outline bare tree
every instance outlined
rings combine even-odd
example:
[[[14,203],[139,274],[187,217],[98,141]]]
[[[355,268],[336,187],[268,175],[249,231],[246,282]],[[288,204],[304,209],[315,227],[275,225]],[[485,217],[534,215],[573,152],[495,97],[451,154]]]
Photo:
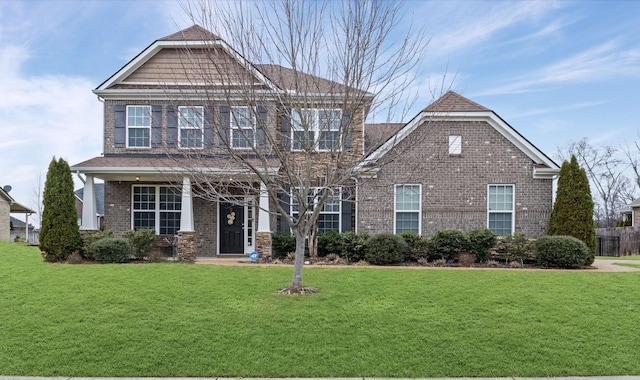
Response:
[[[44,207],[43,202],[44,181],[43,180],[42,172],[38,172],[36,176],[31,185],[31,195],[30,199],[31,207],[37,212],[31,217],[34,219],[34,223],[39,226],[41,223],[41,218]]]
[[[373,114],[380,121],[401,120],[408,109],[406,100],[413,98],[408,92],[412,85],[427,41],[422,34],[409,28],[397,35],[403,9],[397,2],[357,0],[334,2],[284,0],[267,2],[243,2],[221,3],[206,1],[184,3],[183,8],[192,21],[212,33],[203,32],[201,37],[209,42],[206,47],[185,46],[182,56],[184,71],[174,74],[177,81],[188,80],[188,88],[177,89],[167,84],[167,91],[177,104],[187,104],[196,97],[213,106],[197,112],[204,112],[204,145],[212,149],[194,150],[182,155],[170,154],[176,164],[194,178],[194,195],[208,199],[238,202],[234,195],[268,195],[271,215],[291,229],[296,241],[296,247],[293,278],[286,292],[306,292],[301,283],[306,242],[313,244],[318,225],[322,213],[340,201],[351,200],[364,156],[364,119]],[[190,141],[181,135],[179,146],[189,145]],[[212,174],[211,161],[217,159],[218,169]],[[182,121],[188,122],[188,115],[179,114]]]
[[[559,149],[557,154],[560,159],[565,160],[574,153],[580,164],[585,170],[595,192],[593,194],[595,207],[594,214],[600,226],[605,227],[614,226],[618,216],[619,209],[625,204],[633,200],[634,192],[629,190],[634,188],[625,172],[629,165],[620,156],[617,148],[610,146],[595,147],[584,138],[578,141],[570,143],[564,150]]]

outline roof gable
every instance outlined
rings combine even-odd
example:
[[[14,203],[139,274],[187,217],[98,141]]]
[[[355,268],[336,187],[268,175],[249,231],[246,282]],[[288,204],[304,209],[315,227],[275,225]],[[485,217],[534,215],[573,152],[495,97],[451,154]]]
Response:
[[[214,40],[221,40],[221,38],[202,27],[198,25],[193,25],[193,26],[169,35],[159,39],[159,41],[191,41]]]
[[[535,164],[533,168],[534,178],[551,178],[557,174],[560,168],[554,161],[536,147],[517,131],[495,113],[487,108],[461,96],[453,91],[449,91],[422,111],[395,134],[389,137],[384,144],[369,154],[358,168],[362,170],[366,170],[367,165],[372,165],[419,127],[429,128],[429,124],[438,121],[483,121],[487,123],[529,157]]]

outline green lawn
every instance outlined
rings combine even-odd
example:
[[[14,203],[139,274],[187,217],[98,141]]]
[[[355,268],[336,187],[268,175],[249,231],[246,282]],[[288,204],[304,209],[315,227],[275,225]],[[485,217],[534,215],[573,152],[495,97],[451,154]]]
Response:
[[[533,376],[640,375],[637,339],[640,335],[640,273],[602,273],[587,271],[461,270],[432,269],[310,268],[305,271],[305,284],[318,287],[321,293],[311,296],[277,296],[276,290],[289,284],[293,269],[286,267],[231,267],[174,264],[86,265],[45,264],[35,248],[0,242],[0,375],[25,376],[119,376],[354,377]]]
[[[594,257],[597,259],[610,260],[640,260],[640,255],[632,255],[628,256],[618,256],[620,257],[612,256],[598,256]]]

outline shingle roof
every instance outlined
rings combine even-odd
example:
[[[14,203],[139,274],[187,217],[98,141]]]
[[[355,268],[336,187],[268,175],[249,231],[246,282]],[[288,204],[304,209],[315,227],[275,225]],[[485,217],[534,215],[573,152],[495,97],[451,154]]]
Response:
[[[453,91],[449,91],[425,108],[423,112],[452,112],[491,111],[491,110],[460,95]]]
[[[126,154],[124,155],[107,155],[93,158],[83,162],[73,165],[71,170],[86,169],[127,169],[134,168],[143,170],[148,169],[156,171],[159,173],[163,170],[172,170],[203,168],[212,168],[243,171],[247,166],[240,163],[235,163],[230,157],[221,155],[213,156],[195,156],[187,158],[178,156],[172,157],[161,154]],[[260,168],[262,163],[257,159],[253,159],[248,157],[245,160]],[[270,160],[266,163],[272,167],[278,167],[277,160]]]
[[[362,90],[351,88],[337,82],[313,75],[294,70],[280,65],[270,64],[253,64],[257,69],[270,80],[279,87],[286,90],[294,90],[299,92],[316,93],[345,93],[347,88],[356,93],[364,93]]]
[[[364,136],[365,140],[365,155],[379,147],[402,128],[407,124],[401,123],[372,123],[370,124],[365,124],[364,128],[365,134]]]
[[[164,37],[157,40],[160,41],[192,41],[215,40],[221,40],[221,38],[202,27],[198,25],[193,25],[193,26]]]

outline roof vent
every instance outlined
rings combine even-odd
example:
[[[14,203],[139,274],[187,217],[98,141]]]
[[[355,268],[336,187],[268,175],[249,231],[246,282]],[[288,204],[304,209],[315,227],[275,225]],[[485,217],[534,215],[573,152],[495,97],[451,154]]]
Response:
[[[9,185],[5,185],[3,188],[4,191],[8,194],[12,189],[13,188]]]

